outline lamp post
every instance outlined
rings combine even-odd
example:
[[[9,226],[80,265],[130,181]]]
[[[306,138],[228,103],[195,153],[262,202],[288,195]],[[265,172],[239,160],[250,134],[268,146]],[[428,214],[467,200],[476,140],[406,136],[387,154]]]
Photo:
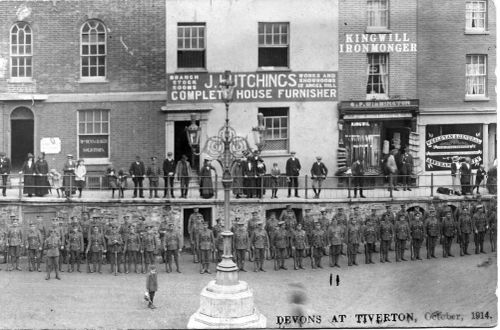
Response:
[[[187,328],[262,328],[266,326],[266,318],[258,312],[253,303],[253,293],[246,282],[238,280],[238,268],[232,259],[232,240],[233,234],[230,230],[230,195],[232,183],[231,166],[234,159],[242,157],[244,152],[250,149],[246,139],[237,135],[235,130],[229,124],[229,104],[232,102],[235,84],[232,80],[230,71],[225,71],[223,77],[219,83],[220,93],[225,106],[226,115],[224,124],[219,130],[217,135],[208,138],[202,151],[218,161],[223,170],[222,181],[224,189],[224,217],[225,229],[221,234],[223,238],[223,253],[221,262],[217,266],[216,279],[211,281],[201,292],[200,307],[197,312],[191,315]],[[192,133],[198,136],[191,141],[197,141],[199,147],[199,130],[193,121],[190,127],[185,129],[188,134]],[[197,145],[190,145],[194,153]]]

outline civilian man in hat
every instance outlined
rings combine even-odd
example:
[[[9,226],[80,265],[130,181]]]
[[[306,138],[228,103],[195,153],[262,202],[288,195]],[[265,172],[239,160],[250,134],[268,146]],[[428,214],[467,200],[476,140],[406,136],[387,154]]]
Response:
[[[354,198],[357,198],[357,192],[359,189],[360,197],[362,198],[366,198],[363,194],[363,185],[364,187],[363,178],[364,174],[363,157],[361,154],[351,166],[351,170],[353,178],[354,194]]]
[[[259,219],[256,222],[257,228],[254,229],[250,237],[251,249],[254,255],[254,271],[256,272],[260,270],[264,272],[263,265],[265,257],[265,251],[270,247],[268,234],[263,227],[263,221]]]
[[[148,222],[146,225],[146,232],[142,238],[142,250],[144,254],[145,269],[149,269],[149,264],[155,264],[155,253],[160,247],[158,240],[154,233],[152,224]],[[143,269],[142,273],[145,273],[145,270]]]
[[[59,237],[56,233],[54,229],[49,229],[49,237],[45,240],[44,244],[44,248],[46,251],[47,258],[46,269],[47,275],[45,280],[50,280],[51,269],[55,269],[56,279],[60,280],[58,271],[59,267],[58,263],[59,261],[59,254],[60,248],[63,244]]]
[[[291,194],[292,186],[295,190],[295,197],[300,197],[298,194],[298,178],[300,173],[301,167],[301,165],[299,159],[295,157],[296,153],[297,152],[293,151],[289,154],[291,154],[290,158],[287,160],[286,165],[286,173],[288,184],[288,197],[291,197]]]
[[[66,251],[68,251],[69,255],[68,268],[68,272],[74,272],[75,270],[74,266],[76,262],[77,267],[76,271],[80,272],[80,255],[84,250],[84,246],[83,235],[78,229],[78,225],[77,221],[72,223],[72,228],[69,233],[66,240]]]
[[[234,232],[233,239],[233,248],[235,251],[236,263],[240,271],[247,272],[244,268],[245,258],[246,252],[250,250],[250,239],[248,235],[248,231],[244,227],[245,222],[238,216],[235,217],[235,222],[237,226]]]
[[[190,179],[192,175],[192,170],[190,164],[186,155],[182,155],[180,160],[177,163],[175,171],[178,180],[179,180],[180,184],[181,194],[181,198],[187,198],[189,183]]]
[[[161,174],[161,170],[158,164],[157,163],[157,157],[153,156],[152,158],[151,156],[151,164],[148,166],[146,174],[149,180],[149,198],[153,198],[153,192],[154,194],[154,198],[158,198],[158,194],[159,178]]]
[[[173,257],[176,267],[176,272],[181,273],[179,266],[179,255],[182,250],[181,243],[181,237],[179,233],[174,230],[174,222],[168,222],[167,230],[164,236],[163,235],[162,246],[165,251],[166,259],[165,263],[166,267],[166,272],[168,273],[172,272],[172,259]]]
[[[76,190],[75,172],[76,164],[72,154],[68,154],[67,159],[64,165],[63,170],[63,187],[66,197],[69,198]]]
[[[320,196],[323,181],[327,178],[328,170],[325,165],[322,161],[322,157],[321,156],[317,156],[316,158],[316,162],[312,164],[311,172],[312,184],[313,190],[315,194],[314,198],[319,198]]]
[[[28,257],[29,271],[40,271],[41,253],[43,246],[43,241],[44,243],[43,237],[40,231],[36,228],[36,224],[33,222],[28,226],[30,227],[26,235],[26,241],[25,246],[28,252]]]
[[[118,224],[114,223],[111,226],[111,233],[107,237],[107,246],[110,253],[110,273],[114,272],[116,277],[116,272],[121,273],[120,265],[120,261],[122,256],[123,247],[124,243],[122,237],[118,231]]]
[[[275,270],[283,269],[287,270],[284,263],[284,259],[286,258],[286,251],[289,246],[289,235],[288,231],[284,228],[285,222],[280,220],[278,223],[279,228],[275,231],[271,239],[271,245],[275,251]]]
[[[293,234],[291,241],[292,249],[292,254],[294,258],[294,270],[300,269],[304,269],[302,262],[304,257],[306,257],[306,253],[305,253],[309,246],[308,235],[305,230],[302,229],[302,224],[298,222],[296,229]],[[312,230],[311,233],[312,236]]]
[[[140,156],[136,156],[136,160],[130,164],[129,172],[131,176],[134,183],[134,190],[133,197],[136,198],[137,196],[137,190],[139,190],[139,196],[140,198],[144,198],[143,187],[143,181],[146,176],[146,171],[145,166],[143,161],[142,163]]]
[[[137,262],[141,261],[142,246],[142,242],[141,237],[136,231],[134,225],[130,224],[127,235],[123,238],[124,240],[124,247],[123,251],[126,256],[124,259],[124,265],[125,273],[128,274],[131,270],[131,266],[133,262],[134,265],[134,272],[139,273],[137,266]],[[142,261],[141,264],[142,267]]]
[[[2,190],[2,194],[5,198],[6,194],[6,190],[8,179],[8,175],[10,174],[11,168],[11,164],[10,159],[6,156],[5,152],[0,152],[0,175],[2,178],[2,184],[1,186]]]
[[[477,211],[473,216],[472,221],[474,232],[475,254],[485,253],[483,247],[485,234],[488,229],[488,224],[486,215],[484,209],[485,208],[481,205],[477,207]]]
[[[164,193],[163,198],[167,198],[168,196],[168,192],[170,189],[170,194],[171,198],[175,198],[174,193],[174,182],[175,172],[176,166],[175,161],[173,158],[173,153],[171,152],[167,152],[167,157],[163,162],[164,184]]]
[[[90,234],[88,245],[86,249],[87,256],[90,251],[91,253],[91,260],[93,264],[93,270],[90,270],[90,266],[89,268],[91,274],[97,271],[101,274],[101,268],[103,256],[106,252],[107,248],[105,239],[103,234],[99,232],[99,226],[93,226],[91,236]]]
[[[209,269],[210,264],[210,260],[211,252],[215,249],[214,242],[214,237],[212,231],[208,227],[208,222],[204,220],[203,225],[203,229],[199,233],[197,237],[197,244],[199,248],[200,252],[200,274],[206,273],[210,274],[211,273]]]
[[[452,157],[451,168],[452,184],[454,193],[457,195],[461,195],[461,188],[460,171],[461,163],[459,162],[459,158],[458,156],[454,156]]]
[[[329,267],[340,267],[338,263],[340,254],[341,254],[341,250],[345,237],[345,227],[339,224],[337,218],[334,217],[331,222],[331,224],[328,228],[326,234],[327,238],[327,242],[329,246],[329,256],[330,260]]]
[[[409,147],[407,144],[404,148],[404,152],[401,156],[401,162],[400,167],[399,169],[401,173],[403,186],[404,190],[406,190],[411,191],[410,184],[411,184],[410,180],[413,169],[413,158],[409,152]]]
[[[435,253],[435,249],[440,232],[440,224],[436,216],[436,210],[432,205],[429,209],[429,214],[425,221],[424,220],[425,226],[426,235],[427,243],[427,259],[436,258]]]
[[[11,227],[8,231],[7,236],[7,244],[10,258],[11,262],[11,266],[7,269],[10,271],[14,270],[14,268],[19,271],[22,270],[19,266],[19,258],[21,253],[21,249],[23,242],[23,235],[22,231],[19,227],[18,219],[15,219]]]

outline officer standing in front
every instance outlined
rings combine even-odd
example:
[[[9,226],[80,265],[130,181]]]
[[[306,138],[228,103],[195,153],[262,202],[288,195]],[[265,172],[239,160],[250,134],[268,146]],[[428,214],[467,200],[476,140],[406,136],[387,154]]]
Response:
[[[80,272],[80,258],[81,254],[84,250],[83,234],[78,230],[78,223],[74,222],[70,231],[67,237],[66,244],[66,252],[67,250],[69,255],[68,268],[68,272],[74,272],[74,266],[76,262],[77,267],[77,271]]]
[[[267,233],[263,227],[263,221],[261,220],[256,221],[257,227],[252,233],[250,239],[251,245],[251,249],[254,253],[254,271],[256,272],[261,271],[265,272],[263,265],[265,258],[265,252],[270,246],[269,242],[269,238]]]
[[[388,253],[390,245],[394,235],[394,229],[393,225],[390,220],[389,214],[385,214],[382,216],[382,220],[379,227],[380,249],[380,262],[382,263],[386,262],[391,263],[388,257]]]
[[[176,272],[181,273],[179,266],[179,255],[182,249],[181,246],[181,238],[179,233],[174,231],[174,222],[169,222],[164,236],[163,237],[162,245],[165,252],[166,259],[165,262],[166,268],[166,272],[168,273],[172,272],[172,259],[173,257],[176,267]]]
[[[17,219],[15,219],[12,225],[7,234],[7,243],[9,254],[11,261],[11,265],[7,270],[11,271],[15,269],[20,271],[22,270],[19,266],[19,258],[21,253],[21,249],[23,242],[23,235],[21,229],[19,228],[19,224]]]
[[[420,251],[424,236],[425,229],[424,228],[424,223],[420,214],[421,213],[417,213],[414,217],[414,220],[410,222],[410,232],[412,240],[411,245],[412,243],[413,253],[413,258],[418,260],[422,260],[420,257]]]
[[[370,264],[374,263],[372,260],[372,254],[375,249],[375,244],[377,240],[377,228],[371,218],[367,218],[364,226],[362,226],[362,231],[361,238],[364,245],[365,260],[365,264]]]
[[[214,244],[214,238],[213,233],[208,227],[208,222],[204,220],[203,225],[203,229],[199,233],[197,237],[197,245],[200,251],[200,274],[206,273],[211,274],[209,269],[210,263],[210,256],[215,247]]]
[[[357,216],[350,219],[350,223],[347,228],[346,241],[347,239],[347,246],[348,266],[357,265],[356,258],[360,240],[361,242],[361,230],[360,226],[357,222]]]
[[[427,259],[436,258],[435,253],[435,249],[440,232],[440,225],[436,215],[435,209],[432,205],[429,210],[429,215],[425,221],[425,227],[427,238],[426,236],[427,242]]]
[[[294,269],[297,270],[297,268],[304,269],[302,262],[304,257],[306,257],[305,253],[309,246],[308,235],[306,231],[302,229],[302,224],[298,223],[295,231],[294,231],[291,243],[292,247],[292,255],[294,255]],[[312,230],[311,233],[312,235]]]
[[[55,271],[56,279],[60,280],[58,271],[59,267],[58,263],[59,261],[59,253],[62,243],[59,236],[56,233],[54,229],[50,229],[49,233],[49,237],[45,240],[44,245],[46,252],[47,257],[46,270],[47,274],[46,276],[46,280],[50,280],[50,275],[52,267]]]
[[[321,223],[317,221],[315,224],[315,228],[312,232],[311,237],[311,254],[314,260],[313,267],[311,268],[323,268],[321,264],[321,260],[323,256],[325,249],[327,245],[326,236],[324,231],[321,227]]]
[[[91,254],[91,258],[93,265],[93,269],[92,271],[89,266],[90,273],[98,272],[101,273],[101,268],[103,256],[106,252],[107,248],[106,247],[106,243],[103,234],[99,232],[99,227],[95,226],[94,227],[89,239],[88,245],[86,249],[87,256],[90,250]]]
[[[407,220],[405,215],[400,214],[399,218],[395,226],[395,237],[396,241],[395,246],[396,262],[406,261],[408,260],[404,258],[404,254],[406,246],[406,241],[410,239],[410,232]]]
[[[284,226],[285,222],[283,221],[278,221],[278,229],[274,231],[271,241],[271,245],[274,250],[275,260],[275,270],[283,269],[287,270],[284,262],[286,255],[286,251],[289,245],[289,236],[287,231]]]
[[[443,258],[447,258],[448,256],[453,257],[455,256],[451,254],[451,247],[454,236],[455,238],[456,229],[456,225],[454,219],[453,220],[451,211],[448,211],[442,222],[441,229],[441,235],[442,235],[444,239],[443,244]]]
[[[28,251],[28,255],[29,271],[41,271],[40,267],[41,257],[41,253],[44,241],[41,233],[36,227],[35,223],[30,223],[30,228],[26,236],[26,248]]]

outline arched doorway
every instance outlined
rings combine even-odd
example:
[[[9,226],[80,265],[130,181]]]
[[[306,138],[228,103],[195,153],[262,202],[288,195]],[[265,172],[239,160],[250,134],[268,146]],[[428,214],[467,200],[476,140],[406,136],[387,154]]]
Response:
[[[29,108],[23,107],[18,107],[11,114],[11,158],[12,168],[16,170],[21,168],[22,165],[25,160],[28,153],[34,153],[34,117],[33,113]]]

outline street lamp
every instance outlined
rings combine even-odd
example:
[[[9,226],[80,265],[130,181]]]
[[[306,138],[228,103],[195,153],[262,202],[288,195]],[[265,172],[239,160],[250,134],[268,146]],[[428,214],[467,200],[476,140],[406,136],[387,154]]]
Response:
[[[232,80],[230,71],[225,71],[219,83],[220,96],[225,105],[226,115],[224,124],[219,130],[217,135],[208,137],[202,152],[217,160],[221,166],[223,171],[222,182],[224,189],[224,230],[221,234],[223,238],[223,253],[221,262],[217,266],[216,279],[211,281],[201,292],[200,307],[197,312],[191,315],[187,328],[265,328],[267,319],[254,308],[253,295],[247,283],[238,279],[238,268],[232,259],[232,240],[233,234],[230,230],[231,226],[230,219],[230,195],[232,183],[231,166],[235,159],[243,157],[244,153],[251,150],[246,138],[237,135],[235,129],[229,125],[229,105],[233,99],[235,85]],[[199,131],[192,125],[191,132],[199,137]],[[185,128],[189,135],[190,130]],[[195,146],[190,143],[191,149]]]
[[[252,128],[252,129],[254,136],[254,140],[258,150],[261,152],[265,145],[265,137],[266,129],[264,116],[263,114],[259,112],[258,115],[258,126]]]

